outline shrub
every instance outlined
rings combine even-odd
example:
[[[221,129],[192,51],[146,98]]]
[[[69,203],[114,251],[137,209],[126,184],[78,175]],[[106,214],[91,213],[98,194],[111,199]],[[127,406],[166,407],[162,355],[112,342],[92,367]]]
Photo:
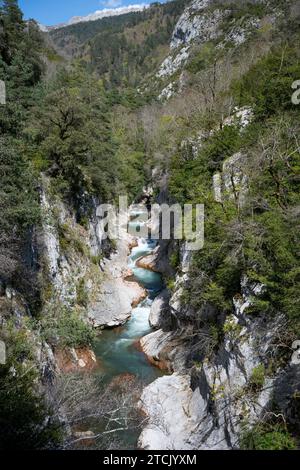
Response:
[[[257,391],[261,390],[264,384],[265,380],[265,367],[262,363],[252,370],[252,372],[251,376],[249,380],[249,385],[252,390]]]
[[[242,329],[241,325],[235,321],[235,319],[232,314],[232,316],[228,317],[225,322],[223,326],[223,332],[224,334],[229,336],[232,340],[237,339]]]
[[[88,293],[88,292],[85,286],[85,282],[83,278],[79,280],[79,282],[76,289],[77,295],[77,304],[84,307],[87,307],[89,298]]]
[[[37,382],[39,375],[34,363],[33,345],[30,340],[28,330],[24,328],[17,330],[11,321],[2,330],[2,339],[6,342],[7,354],[7,363],[0,366],[0,450],[28,450],[50,448],[56,448],[60,443],[62,438],[61,425],[52,415],[51,411],[37,390]]]
[[[294,439],[286,429],[281,426],[277,425],[258,425],[249,431],[245,432],[242,436],[240,440],[240,445],[241,449],[246,450],[292,450],[296,449],[296,443]]]
[[[93,328],[82,320],[75,311],[60,306],[55,312],[51,312],[50,315],[41,320],[42,330],[42,335],[46,341],[51,344],[63,347],[81,347],[90,346],[93,342],[95,338],[95,333]]]
[[[166,283],[167,284],[167,288],[171,291],[175,288],[175,280],[173,278],[169,278]]]
[[[178,249],[177,251],[171,254],[170,259],[170,264],[175,270],[178,269],[180,262],[180,257]]]
[[[0,406],[1,410],[0,425],[0,450],[15,450],[52,449],[58,446],[62,439],[62,433],[60,423],[52,417],[50,411],[45,404],[42,398],[36,393],[36,374],[30,370],[24,368],[20,366],[14,366],[15,376],[11,372],[10,365],[0,367],[0,379],[1,383],[0,392]]]

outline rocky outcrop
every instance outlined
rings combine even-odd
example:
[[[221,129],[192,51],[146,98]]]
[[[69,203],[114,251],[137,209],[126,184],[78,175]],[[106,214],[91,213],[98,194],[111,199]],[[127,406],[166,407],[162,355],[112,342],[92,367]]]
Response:
[[[160,329],[147,335],[140,340],[141,349],[147,357],[150,362],[157,367],[163,370],[173,371],[174,370],[182,372],[185,368],[186,360],[188,353],[187,349],[181,336],[175,331],[164,331]]]
[[[144,390],[141,401],[141,407],[149,417],[149,423],[139,439],[139,446],[145,449],[166,449],[234,449],[239,447],[239,437],[245,423],[249,425],[254,424],[267,412],[274,388],[274,376],[267,374],[268,359],[272,354],[273,341],[282,326],[283,318],[277,317],[276,321],[262,316],[256,318],[246,314],[255,297],[263,292],[264,286],[260,284],[253,284],[245,277],[242,281],[242,294],[234,299],[234,313],[226,319],[224,327],[225,336],[214,356],[204,361],[190,363],[187,344],[180,340],[179,332],[165,332],[159,330],[141,339],[142,349],[153,364],[163,365],[176,371],[174,375],[158,379]],[[263,371],[262,383],[253,386],[252,378],[258,368]]]
[[[89,298],[96,294],[101,276],[100,268],[96,264],[96,259],[102,257],[102,236],[99,225],[95,217],[96,206],[93,211],[94,201],[90,201],[91,206],[85,208],[83,199],[81,211],[90,210],[92,214],[88,220],[85,227],[77,223],[75,211],[62,202],[58,196],[50,196],[49,180],[43,178],[43,190],[41,196],[41,206],[43,218],[43,224],[40,236],[40,243],[43,260],[44,277],[48,279],[52,291],[51,296],[66,305],[75,304],[77,299],[79,282],[86,289]]]
[[[158,100],[161,101],[168,100],[174,95],[176,88],[176,84],[175,82],[171,82],[162,90],[158,97]]]
[[[130,235],[117,241],[117,251],[108,258],[102,262],[102,280],[96,299],[90,306],[88,313],[89,318],[92,324],[96,327],[112,327],[122,325],[130,318],[133,307],[139,304],[147,295],[146,290],[133,280],[130,280],[132,273],[128,268],[127,263],[130,246],[137,245]]]
[[[169,306],[168,304],[170,295],[168,290],[166,289],[163,291],[156,297],[151,306],[149,320],[150,326],[151,326],[156,329],[161,327],[163,325],[164,321],[164,315],[167,311]]]
[[[247,163],[247,156],[239,152],[224,161],[221,172],[216,173],[213,178],[213,186],[214,196],[216,201],[222,203],[223,200],[227,198],[233,199],[239,207],[244,206],[248,188],[248,176],[245,167]]]
[[[84,318],[97,328],[111,327],[124,324],[130,316],[133,307],[146,297],[146,291],[136,282],[130,281],[127,266],[127,259],[130,248],[136,245],[136,240],[128,235],[117,241],[116,252],[107,254],[107,241],[104,235],[101,220],[97,216],[97,201],[83,197],[82,206],[78,209],[82,216],[86,213],[90,214],[84,227],[76,222],[76,216],[74,211],[57,198],[50,199],[47,178],[43,181],[44,187],[41,199],[43,218],[42,243],[47,274],[52,288],[52,298],[57,299],[66,305],[77,305],[82,309],[84,302],[85,311]]]
[[[140,407],[150,418],[147,426],[139,437],[138,446],[143,449],[148,450],[193,450],[197,448],[198,444],[196,431],[199,425],[200,417],[199,407],[200,395],[199,390],[193,392],[190,386],[190,377],[186,375],[173,374],[158,379],[147,387],[142,394],[140,402]]]
[[[220,22],[224,15],[222,11],[216,8],[215,10],[208,10],[207,7],[212,3],[211,0],[194,0],[185,10],[174,29],[171,44],[171,48],[176,48],[183,44],[190,43],[193,39],[197,38],[199,42],[205,42],[216,38],[221,32],[219,28]]]
[[[91,349],[87,348],[67,348],[63,349],[59,349],[55,350],[54,355],[57,367],[59,373],[81,372],[85,372],[94,370],[98,365],[96,357],[94,353]]]
[[[189,57],[189,46],[181,47],[180,51],[177,51],[166,58],[161,65],[159,70],[156,75],[157,78],[165,78],[170,76],[174,74],[178,70],[185,65]],[[169,94],[169,88],[167,92]],[[175,86],[173,84],[172,88]]]
[[[157,247],[152,253],[137,260],[136,265],[137,267],[156,272],[159,272],[157,265],[157,260],[159,247]]]
[[[88,316],[92,324],[96,327],[112,327],[122,325],[131,317],[132,308],[139,304],[147,295],[145,290],[136,282],[126,282],[122,277],[104,280],[97,301],[91,305],[88,312]]]
[[[157,367],[163,370],[172,370],[171,359],[168,353],[169,353],[171,349],[170,346],[173,336],[171,332],[167,333],[162,330],[158,330],[155,332],[151,333],[140,340],[141,349],[147,357],[150,362]]]
[[[169,240],[160,240],[158,245],[151,254],[142,257],[137,260],[136,266],[142,268],[165,275],[166,276],[170,276],[174,274],[174,270],[170,264],[170,256],[173,251],[172,244]]]

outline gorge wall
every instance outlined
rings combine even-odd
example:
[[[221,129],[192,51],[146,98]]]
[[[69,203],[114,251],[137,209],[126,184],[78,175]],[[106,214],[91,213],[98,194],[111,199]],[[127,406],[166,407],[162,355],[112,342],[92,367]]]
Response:
[[[1,228],[0,319],[4,337],[11,351],[5,374],[8,385],[33,370],[31,387],[47,405],[45,423],[59,422],[65,436],[53,447],[62,447],[73,437],[95,439],[90,429],[71,429],[72,413],[68,412],[63,391],[57,392],[57,380],[69,373],[86,372],[89,381],[101,366],[92,346],[105,329],[108,341],[132,319],[132,311],[149,293],[135,280],[127,259],[139,236],[127,235],[120,240],[106,239],[98,209],[100,203],[115,202],[120,194],[128,193],[132,202],[205,204],[205,248],[190,252],[184,240],[162,240],[133,263],[134,269],[144,269],[163,277],[162,290],[153,302],[141,307],[144,315],[150,309],[149,324],[153,330],[138,341],[121,335],[120,341],[132,341],[124,356],[134,348],[138,364],[141,350],[159,377],[141,390],[133,387],[132,375],[126,374],[103,388],[116,401],[122,398],[124,406],[134,410],[134,432],[141,431],[138,441],[139,449],[180,450],[294,448],[299,445],[299,367],[293,360],[293,343],[299,334],[297,244],[299,205],[297,189],[299,115],[290,100],[292,80],[299,71],[299,2],[194,0],[153,6],[137,16],[105,28],[106,22],[57,30],[47,36],[47,48],[36,47],[53,65],[55,81],[46,84],[41,104],[26,103],[22,130],[11,129],[13,119],[0,115],[8,144],[1,147],[1,174],[7,175],[8,162],[15,162],[11,175],[16,175],[10,227]],[[94,388],[88,381],[76,407],[80,416],[87,406],[84,395]],[[26,155],[20,168],[7,150],[15,136],[16,155]],[[5,78],[9,77],[14,44],[5,51]],[[107,410],[95,391],[93,412],[98,417]],[[26,182],[23,200],[32,206],[23,208],[21,180]],[[23,222],[26,228],[18,239],[16,227]],[[12,95],[17,85],[9,78],[8,87]],[[66,44],[68,58],[58,55]],[[124,382],[132,393],[125,400]],[[105,58],[102,65],[96,61],[101,52]],[[2,191],[1,208],[8,206]],[[12,176],[6,184],[10,195]],[[34,202],[30,201],[30,187],[34,192]],[[18,214],[28,217],[26,225]]]

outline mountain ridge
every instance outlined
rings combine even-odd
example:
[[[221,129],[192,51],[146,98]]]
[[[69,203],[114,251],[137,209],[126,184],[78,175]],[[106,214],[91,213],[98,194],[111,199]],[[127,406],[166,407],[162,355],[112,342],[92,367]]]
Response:
[[[134,4],[122,7],[112,8],[105,8],[102,10],[97,10],[94,12],[84,16],[73,16],[66,22],[51,26],[47,26],[40,23],[38,23],[39,27],[42,32],[49,32],[53,30],[64,28],[69,26],[83,22],[96,21],[100,19],[109,17],[114,16],[118,16],[123,15],[129,13],[142,11],[150,7],[150,4],[141,3],[143,4]]]

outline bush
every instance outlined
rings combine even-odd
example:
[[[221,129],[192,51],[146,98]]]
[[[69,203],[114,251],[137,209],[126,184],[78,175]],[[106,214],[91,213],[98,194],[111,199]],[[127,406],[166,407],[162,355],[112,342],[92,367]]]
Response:
[[[246,450],[296,450],[296,443],[293,437],[289,433],[288,431],[281,426],[277,425],[270,426],[272,425],[265,426],[261,425],[258,425],[249,431],[245,432],[242,436],[240,441],[240,445],[241,449]]]
[[[265,380],[265,365],[261,364],[259,365],[253,369],[251,376],[249,380],[249,385],[252,390],[257,391],[261,390],[264,384]]]
[[[84,307],[87,307],[89,298],[87,289],[86,288],[84,279],[80,279],[76,289],[77,295],[77,304]]]
[[[42,329],[42,335],[47,342],[56,346],[65,347],[80,347],[91,346],[95,338],[95,333],[93,328],[82,320],[75,311],[73,311],[65,307],[60,306],[56,311],[55,315],[52,313],[41,321]]]
[[[296,78],[300,76],[300,65],[298,52],[295,47],[286,47],[283,49],[274,50],[252,67],[248,73],[238,82],[233,85],[233,91],[241,106],[250,104],[254,109],[256,115],[260,120],[284,110],[291,110],[293,107],[291,100],[291,85]]]
[[[170,259],[170,264],[173,269],[177,270],[180,264],[180,255],[178,249],[177,251],[171,254]]]
[[[0,366],[0,379],[1,383],[0,392],[0,450],[29,450],[49,448],[55,448],[60,444],[62,437],[61,427],[57,420],[53,419],[49,410],[46,406],[42,398],[36,393],[36,374],[31,371],[20,366],[14,366],[15,374],[12,374],[10,366]]]
[[[24,328],[17,330],[11,321],[2,329],[1,339],[5,341],[7,352],[7,363],[0,366],[0,450],[28,450],[48,448],[55,448],[60,444],[62,436],[60,423],[53,417],[44,400],[37,391],[38,371],[34,363],[33,345],[30,340],[29,331]]]

